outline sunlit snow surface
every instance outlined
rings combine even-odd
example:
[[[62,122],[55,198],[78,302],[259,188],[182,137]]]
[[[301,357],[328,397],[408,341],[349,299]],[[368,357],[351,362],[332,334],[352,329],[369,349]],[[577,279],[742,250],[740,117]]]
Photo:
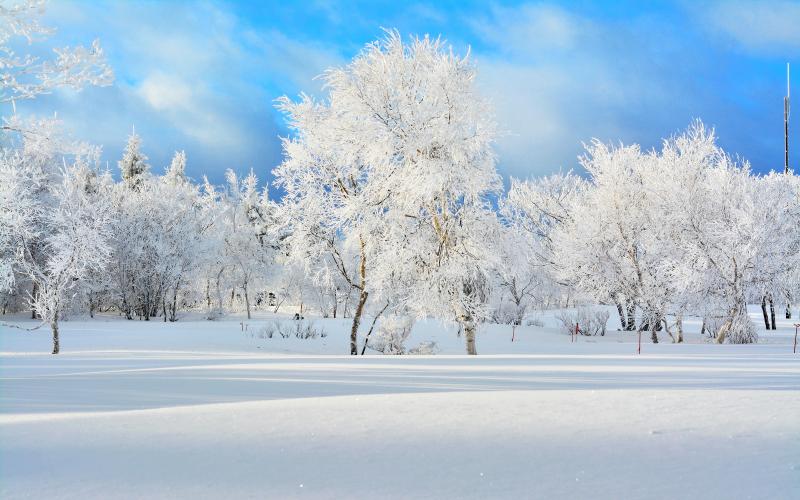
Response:
[[[800,491],[800,354],[792,355],[790,320],[776,332],[762,333],[762,344],[746,346],[714,345],[693,334],[685,345],[644,342],[642,356],[635,356],[635,336],[614,331],[603,337],[581,338],[574,344],[544,317],[546,328],[522,327],[511,344],[509,326],[488,326],[478,336],[478,358],[457,355],[464,349],[453,328],[434,323],[419,323],[408,345],[436,339],[443,354],[425,357],[346,356],[348,320],[316,320],[329,333],[325,339],[261,339],[252,333],[271,318],[267,313],[242,325],[242,318],[213,322],[185,318],[174,325],[103,318],[62,323],[62,355],[48,355],[48,333],[0,328],[0,498],[714,498],[797,498]]]

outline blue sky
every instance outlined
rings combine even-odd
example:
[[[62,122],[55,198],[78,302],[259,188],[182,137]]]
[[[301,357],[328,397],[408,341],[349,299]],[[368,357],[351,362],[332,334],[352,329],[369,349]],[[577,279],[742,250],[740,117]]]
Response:
[[[470,47],[478,66],[480,88],[494,102],[503,136],[498,143],[499,169],[505,176],[526,177],[575,168],[583,143],[595,137],[605,141],[637,142],[649,149],[697,117],[715,127],[724,148],[749,160],[758,172],[783,168],[783,96],[785,92],[785,62],[797,62],[796,81],[800,81],[800,3],[735,1],[711,2],[433,2],[429,3],[308,1],[304,2],[54,2],[48,8],[46,23],[59,29],[51,41],[57,46],[87,43],[99,38],[116,73],[113,87],[59,92],[19,106],[25,111],[57,112],[77,137],[104,145],[104,157],[113,168],[134,124],[156,172],[164,168],[176,148],[187,151],[189,174],[198,179],[204,174],[219,183],[226,168],[244,172],[252,167],[264,181],[281,158],[279,136],[286,133],[281,116],[273,108],[275,97],[305,92],[321,96],[320,85],[312,78],[330,66],[343,64],[369,42],[381,36],[381,27],[397,28],[404,34],[441,34],[461,53]],[[800,89],[796,115],[791,163],[800,163]]]

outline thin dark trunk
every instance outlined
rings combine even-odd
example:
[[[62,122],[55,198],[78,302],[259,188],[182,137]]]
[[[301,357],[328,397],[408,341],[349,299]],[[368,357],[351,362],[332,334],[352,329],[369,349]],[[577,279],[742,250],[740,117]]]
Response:
[[[368,344],[368,341],[378,319],[388,307],[389,303],[387,302],[380,312],[374,317],[371,325],[366,335],[363,347],[361,353],[362,357],[364,355]]]
[[[623,330],[627,330],[627,324],[625,316],[625,312],[623,307],[621,303],[619,301],[615,301],[615,303],[618,313],[621,325],[621,329]]]
[[[627,331],[635,331],[636,327],[635,316],[636,306],[635,302],[630,301],[627,305]]]
[[[172,322],[176,321],[177,303],[177,287],[176,287],[173,292],[173,296],[170,314],[170,322]]]
[[[771,328],[768,314],[767,309],[767,301],[766,296],[762,296],[761,307],[761,308],[766,330],[770,330]]]
[[[247,283],[245,281],[243,288],[247,314],[247,319],[251,319],[251,314],[249,296],[247,287]]]
[[[776,330],[776,317],[775,312],[774,303],[771,297],[770,297],[769,301],[770,309],[771,322],[772,330]]]
[[[785,314],[785,319],[790,319],[792,318],[791,305],[792,304],[787,303]]]
[[[60,351],[59,332],[58,320],[57,319],[53,319],[50,324],[52,333],[53,347],[52,354],[59,354]],[[57,313],[55,317],[57,318]]]
[[[34,299],[34,302],[38,295],[38,285],[35,281],[33,284],[32,292],[32,296]],[[32,304],[31,309],[31,319],[36,319],[37,317],[37,313],[35,308]]]

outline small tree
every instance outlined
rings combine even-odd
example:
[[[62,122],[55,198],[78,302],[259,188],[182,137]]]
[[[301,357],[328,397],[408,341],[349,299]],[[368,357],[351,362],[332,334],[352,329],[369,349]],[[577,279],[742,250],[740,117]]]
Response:
[[[65,170],[62,182],[54,188],[53,195],[56,202],[55,206],[37,214],[48,233],[43,237],[45,258],[41,260],[25,254],[20,266],[36,286],[38,293],[29,296],[31,304],[40,316],[42,323],[50,326],[53,339],[53,354],[60,353],[59,318],[67,309],[75,291],[83,279],[104,266],[110,254],[108,242],[111,211],[106,199],[92,191],[78,172],[87,166],[79,158],[75,165]]]
[[[135,190],[139,189],[144,180],[144,176],[148,173],[150,168],[147,163],[147,157],[140,151],[141,145],[141,138],[134,132],[129,137],[123,154],[123,158],[118,162],[120,173],[124,183],[131,189]]]

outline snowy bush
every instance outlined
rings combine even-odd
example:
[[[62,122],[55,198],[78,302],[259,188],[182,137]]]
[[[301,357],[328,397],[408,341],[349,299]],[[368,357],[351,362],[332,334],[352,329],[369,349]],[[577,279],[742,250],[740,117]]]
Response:
[[[605,336],[607,322],[610,316],[608,310],[596,308],[582,307],[572,311],[560,311],[555,317],[560,322],[562,331],[570,335],[575,333],[577,325],[581,334],[588,336],[598,335]]]
[[[514,324],[517,320],[518,317],[517,310],[513,303],[506,302],[498,304],[492,311],[489,318],[493,323],[500,324]]]
[[[397,315],[389,315],[381,320],[374,335],[369,338],[368,345],[369,348],[385,354],[405,354],[404,342],[409,335],[413,326],[413,319],[407,316]]]
[[[715,338],[717,342],[721,343],[725,341],[732,344],[744,344],[755,343],[759,340],[756,328],[744,309],[740,311],[732,314],[731,317],[722,317],[718,316],[706,318],[704,325],[707,333],[710,337]]]
[[[527,326],[544,327],[544,323],[540,317],[533,316],[526,323]]]
[[[426,342],[421,342],[418,346],[411,349],[408,352],[409,355],[432,355],[437,354],[440,350],[436,342],[432,341],[424,341]]]
[[[209,321],[215,321],[221,319],[225,316],[225,311],[220,308],[213,308],[208,310],[205,315],[205,319]]]
[[[280,321],[276,320],[268,323],[257,330],[253,336],[262,339],[271,339],[277,336],[284,339],[293,337],[301,340],[323,338],[327,337],[327,332],[322,328],[317,328],[313,322],[304,320],[286,321]]]

